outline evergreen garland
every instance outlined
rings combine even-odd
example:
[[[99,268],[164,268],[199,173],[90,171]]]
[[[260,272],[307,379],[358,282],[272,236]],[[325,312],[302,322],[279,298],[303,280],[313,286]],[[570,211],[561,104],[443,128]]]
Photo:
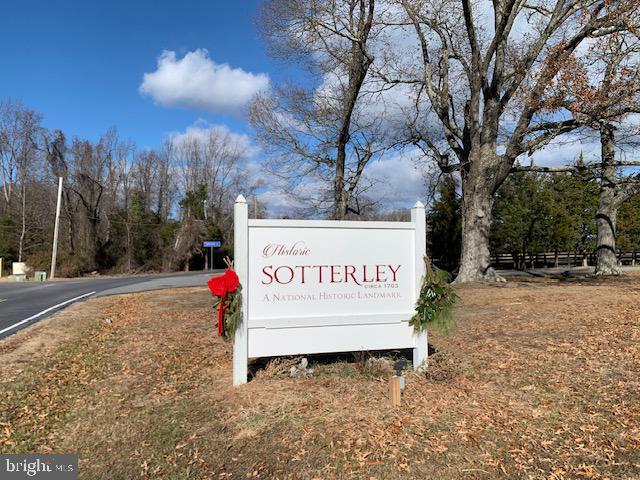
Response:
[[[458,300],[458,296],[453,288],[449,283],[449,273],[432,265],[430,260],[425,256],[425,274],[423,278],[420,294],[415,308],[416,314],[411,318],[409,322],[417,333],[425,330],[429,324],[435,324],[442,330],[446,332],[450,329],[453,323],[453,307]]]
[[[236,331],[240,324],[242,317],[241,318],[242,308],[242,296],[241,291],[242,287],[238,286],[236,290],[228,293],[224,301],[225,309],[223,314],[224,330],[224,336],[230,339],[233,339]],[[219,296],[218,298],[218,302],[215,306],[217,309],[221,308]]]
[[[229,303],[224,313],[223,320],[224,324],[225,336],[228,338],[233,339],[242,319],[242,295],[241,291],[242,287],[238,286],[236,290],[228,295],[230,298]]]

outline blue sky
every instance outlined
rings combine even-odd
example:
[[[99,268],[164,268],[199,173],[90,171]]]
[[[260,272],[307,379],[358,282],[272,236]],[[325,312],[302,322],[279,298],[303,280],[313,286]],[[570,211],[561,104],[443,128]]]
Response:
[[[287,73],[280,64],[268,58],[254,23],[258,0],[235,2],[218,0],[177,2],[171,1],[16,0],[3,3],[0,33],[3,67],[0,77],[0,98],[19,100],[44,115],[44,125],[49,128],[60,128],[70,137],[77,136],[96,139],[111,126],[116,126],[122,138],[131,138],[142,148],[158,146],[166,133],[184,130],[199,119],[215,124],[226,124],[235,132],[246,132],[247,126],[240,111],[194,106],[183,108],[179,99],[162,107],[152,94],[142,95],[139,91],[144,74],[156,71],[158,58],[164,50],[173,52],[177,63],[188,53],[203,49],[208,50],[208,60],[218,65],[227,63],[231,69],[240,69],[249,74],[266,74],[271,80],[281,80]]]
[[[254,22],[260,0],[225,1],[221,0],[188,0],[180,2],[165,0],[7,0],[2,4],[2,24],[0,28],[0,49],[3,67],[0,73],[0,100],[18,100],[42,114],[45,128],[63,130],[68,138],[78,137],[96,140],[112,126],[117,126],[121,140],[132,139],[140,149],[158,147],[167,134],[219,127],[241,135],[237,136],[256,152],[243,111],[252,95],[292,76],[301,79],[301,72],[268,57]],[[420,152],[401,152],[392,151],[383,160],[372,163],[367,170],[368,176],[386,186],[385,195],[403,205],[410,205],[424,194],[423,180],[411,158]],[[583,151],[588,161],[598,154],[597,143],[573,142],[569,144],[552,144],[535,155],[537,164],[549,165],[575,158]],[[399,92],[395,100],[405,98]]]
[[[300,70],[268,57],[255,23],[260,1],[187,0],[179,2],[164,0],[9,0],[3,3],[0,48],[3,68],[0,75],[0,100],[17,100],[43,115],[43,125],[50,129],[62,129],[68,138],[79,137],[95,141],[111,127],[116,126],[121,140],[133,140],[140,149],[159,147],[167,134],[194,133],[211,128],[229,131],[256,156],[253,164],[262,162],[261,150],[252,138],[245,114],[247,103],[254,94],[293,77],[296,81],[309,82],[322,80],[306,78]],[[425,192],[421,175],[412,165],[410,158],[393,152],[390,158],[372,163],[369,170],[373,179],[380,177],[395,201],[410,206]],[[261,194],[262,200],[273,210],[288,208],[289,202],[274,185]]]

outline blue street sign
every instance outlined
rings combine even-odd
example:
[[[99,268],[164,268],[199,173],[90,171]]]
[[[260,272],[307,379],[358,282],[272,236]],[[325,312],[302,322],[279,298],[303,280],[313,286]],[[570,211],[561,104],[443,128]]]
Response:
[[[221,241],[204,241],[203,243],[203,247],[212,247],[216,248],[221,247]]]

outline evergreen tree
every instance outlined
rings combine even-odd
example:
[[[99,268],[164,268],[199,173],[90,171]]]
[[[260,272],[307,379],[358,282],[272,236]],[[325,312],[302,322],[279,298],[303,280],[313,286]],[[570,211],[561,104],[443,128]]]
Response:
[[[598,185],[593,179],[573,174],[551,174],[546,183],[549,216],[547,223],[548,245],[547,250],[553,252],[555,257],[554,264],[558,267],[558,252],[573,252],[582,257],[595,248],[595,225],[594,220],[598,199]]]
[[[461,199],[457,191],[457,183],[454,177],[449,175],[443,178],[438,187],[436,200],[427,218],[429,232],[428,236],[428,246],[431,256],[439,267],[452,272],[457,269],[460,256],[461,240]]]
[[[495,197],[493,209],[494,221],[492,227],[492,248],[495,253],[510,253],[513,259],[514,267],[520,269],[526,268],[528,261],[533,263],[535,254],[545,251],[546,245],[546,230],[548,214],[548,200],[544,186],[544,176],[534,173],[517,173],[510,176],[499,189]]]
[[[636,262],[637,252],[640,252],[640,195],[637,195],[622,205],[619,213],[617,237],[617,243],[620,252],[631,252],[634,266]]]

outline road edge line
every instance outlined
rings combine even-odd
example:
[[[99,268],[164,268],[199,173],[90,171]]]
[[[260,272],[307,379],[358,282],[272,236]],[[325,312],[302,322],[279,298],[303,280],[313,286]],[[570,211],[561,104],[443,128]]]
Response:
[[[46,309],[32,316],[18,322],[10,326],[0,330],[0,335],[1,335],[10,330],[21,325],[37,318],[51,311],[83,298],[87,297],[96,293],[96,290],[73,298],[60,303]]]

